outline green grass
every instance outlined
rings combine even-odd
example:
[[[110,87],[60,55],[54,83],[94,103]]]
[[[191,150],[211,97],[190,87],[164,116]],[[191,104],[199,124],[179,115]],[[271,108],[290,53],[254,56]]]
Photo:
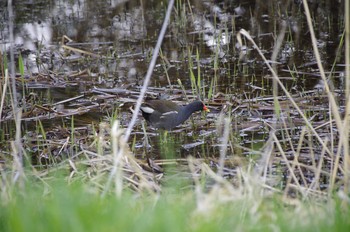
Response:
[[[168,187],[171,191],[166,190],[157,198],[150,196],[137,196],[127,191],[120,199],[111,194],[103,198],[98,193],[90,191],[84,183],[67,185],[64,181],[51,181],[49,189],[43,185],[33,180],[27,183],[25,187],[25,194],[19,189],[14,189],[11,200],[1,202],[0,219],[0,231],[123,231],[236,231],[240,230],[249,231],[270,231],[276,229],[280,231],[348,231],[350,227],[350,213],[341,211],[339,204],[335,203],[319,206],[310,202],[298,202],[294,205],[282,204],[278,197],[272,197],[253,201],[249,198],[233,199],[226,202],[218,198],[215,204],[204,205],[205,201],[200,203],[203,208],[197,207],[195,195],[192,190],[186,191],[175,190]],[[211,192],[204,196],[204,200],[214,199]]]

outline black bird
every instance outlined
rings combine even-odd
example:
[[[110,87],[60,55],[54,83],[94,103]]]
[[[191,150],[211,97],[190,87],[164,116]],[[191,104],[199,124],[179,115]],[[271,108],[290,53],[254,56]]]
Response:
[[[191,115],[193,113],[197,111],[203,111],[210,112],[210,110],[205,106],[203,102],[199,101],[195,101],[185,106],[181,106],[171,101],[165,100],[149,100],[144,102],[141,106],[142,115],[150,125],[156,128],[164,129],[166,130],[170,130],[186,121]]]

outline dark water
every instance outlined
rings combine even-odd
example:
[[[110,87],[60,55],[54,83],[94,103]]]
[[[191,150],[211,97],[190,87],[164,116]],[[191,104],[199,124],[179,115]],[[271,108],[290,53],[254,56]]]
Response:
[[[19,54],[24,58],[26,95],[32,92],[39,96],[42,104],[52,104],[76,96],[85,95],[85,102],[98,102],[91,90],[95,87],[112,89],[116,88],[137,91],[147,70],[150,59],[164,16],[167,5],[167,1],[135,1],[51,0],[15,0],[14,5],[14,48],[16,67],[18,67]],[[222,102],[230,102],[237,97],[244,100],[272,95],[272,79],[266,78],[270,73],[263,61],[248,42],[244,48],[237,47],[236,33],[241,29],[248,30],[266,57],[270,60],[278,35],[286,24],[282,47],[277,57],[277,70],[286,87],[293,93],[312,90],[323,87],[312,48],[310,36],[302,6],[292,1],[238,1],[177,1],[172,16],[162,48],[162,58],[159,58],[153,74],[150,92],[172,94],[171,87],[179,90],[178,79],[182,82],[184,89],[191,91],[190,70],[198,78],[207,94],[212,87],[213,94],[222,93],[224,97]],[[344,61],[343,52],[337,50],[341,39],[344,23],[344,1],[309,1],[323,66],[329,72],[333,70],[331,77],[336,89],[343,88]],[[190,125],[185,131],[171,134],[174,140],[174,149],[181,157],[190,154],[199,157],[215,156],[219,152],[218,144],[220,140],[215,129],[215,123],[222,106],[213,104],[212,112],[207,117],[208,125],[194,130]],[[268,134],[266,128],[242,131],[239,125],[240,119],[253,116],[250,109],[243,112],[237,110],[232,127],[233,141],[253,150],[259,149]],[[129,109],[138,95],[132,94],[125,96],[118,95],[106,102],[112,107],[110,114],[120,104],[127,104],[118,110],[122,125],[127,126],[131,115]],[[1,55],[9,57],[10,44],[8,22],[7,1],[1,1],[0,46]],[[82,125],[105,120],[106,112],[102,106],[76,117],[78,125]],[[70,116],[53,120],[42,119],[47,129],[70,123]],[[68,45],[97,55],[88,57],[82,53],[61,48],[64,35],[72,40]],[[2,123],[2,129],[6,134],[3,138],[10,138],[9,124]],[[151,136],[157,152],[162,149],[157,136]],[[143,135],[136,135],[136,144],[143,147]],[[36,124],[30,121],[25,123],[25,128],[33,128]],[[142,132],[140,119],[134,132]],[[240,149],[230,150],[243,155],[248,152]],[[77,107],[71,102],[63,105],[68,108]],[[199,146],[181,146],[198,142]],[[78,71],[84,71],[83,75],[73,76]],[[21,89],[19,84],[19,97],[23,98]],[[244,51],[243,58],[239,51]]]

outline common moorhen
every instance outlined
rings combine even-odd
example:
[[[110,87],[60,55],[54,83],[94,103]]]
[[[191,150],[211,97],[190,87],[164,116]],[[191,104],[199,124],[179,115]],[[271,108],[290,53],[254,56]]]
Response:
[[[175,127],[187,120],[191,115],[193,113],[197,111],[203,111],[210,112],[210,110],[205,106],[203,102],[199,101],[195,101],[185,106],[181,106],[171,101],[165,100],[149,100],[144,102],[141,106],[142,115],[146,120],[149,124],[150,123],[153,127],[168,130],[170,130]]]

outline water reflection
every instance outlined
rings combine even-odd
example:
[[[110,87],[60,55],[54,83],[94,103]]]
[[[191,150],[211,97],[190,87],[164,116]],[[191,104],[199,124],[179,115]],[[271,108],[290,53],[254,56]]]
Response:
[[[76,42],[88,42],[95,45],[86,49],[97,50],[101,49],[100,42],[112,42],[113,46],[106,46],[100,53],[105,54],[112,49],[120,55],[126,52],[137,53],[142,52],[146,48],[152,47],[157,36],[164,14],[164,2],[159,2],[114,0],[106,1],[80,0],[37,1],[17,0],[14,7],[15,19],[15,44],[17,52],[29,51],[29,56],[24,56],[29,73],[36,73],[50,69],[54,70],[59,67],[49,67],[47,62],[38,62],[41,58],[40,51],[50,52],[50,46],[55,46],[59,44],[64,34]],[[260,44],[261,48],[268,50],[275,45],[273,39],[262,35],[273,32],[282,20],[290,22],[291,41],[285,45],[279,58],[287,65],[292,58],[294,62],[301,64],[314,61],[312,56],[303,56],[311,51],[308,36],[299,36],[307,31],[304,18],[300,14],[298,19],[283,12],[289,12],[301,11],[301,6],[290,1],[280,1],[281,12],[274,12],[276,5],[271,2],[265,5],[254,1],[249,2],[233,1],[229,2],[221,1],[190,1],[191,6],[186,3],[178,7],[184,14],[177,18],[176,14],[182,13],[174,11],[174,25],[168,30],[175,34],[169,35],[181,40],[180,47],[176,46],[171,38],[165,41],[163,52],[169,55],[168,59],[176,63],[181,57],[178,53],[181,46],[192,47],[191,42],[200,36],[209,50],[201,50],[203,59],[214,54],[221,58],[237,57],[238,55],[230,44],[236,31],[243,28],[250,32]],[[319,45],[322,50],[324,60],[332,59],[335,54],[329,51],[332,47],[331,41],[337,40],[338,26],[333,26],[329,24],[339,22],[338,15],[333,15],[332,12],[342,14],[341,3],[329,4],[329,1],[325,1],[325,5],[319,4],[313,5],[314,12],[320,25],[319,30]],[[4,23],[0,31],[3,42],[0,47],[2,53],[6,52],[10,46],[7,27],[6,6],[0,10]],[[184,24],[185,31],[174,30],[178,19],[182,19],[190,24]],[[127,61],[134,73],[143,73],[135,63]],[[247,57],[246,61],[253,60],[257,57],[253,52],[251,57]],[[109,69],[105,67],[101,70],[107,70],[111,72],[117,68]],[[126,77],[135,75],[124,73]],[[57,65],[66,65],[59,61]],[[128,60],[135,60],[134,56]],[[67,71],[73,68],[66,67]],[[227,61],[225,58],[220,61]]]

